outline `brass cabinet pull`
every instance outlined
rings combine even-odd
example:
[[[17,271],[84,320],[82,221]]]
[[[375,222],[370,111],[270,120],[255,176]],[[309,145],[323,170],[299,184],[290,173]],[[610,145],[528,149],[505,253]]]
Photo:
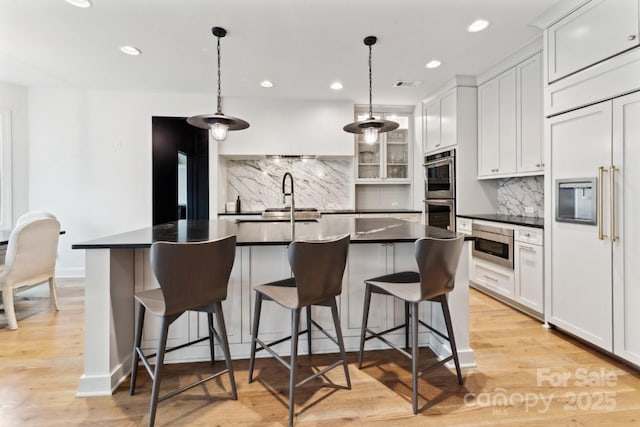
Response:
[[[520,244],[519,247],[523,249],[528,250],[532,252],[536,250],[533,247]]]
[[[606,171],[604,166],[598,166],[598,177],[597,194],[598,216],[597,220],[598,226],[598,236],[599,240],[603,240],[609,236],[604,235],[603,228],[604,203],[603,202],[603,186],[604,172]]]
[[[524,233],[524,236],[528,238],[531,237],[531,234],[527,232],[528,233]]]
[[[615,242],[618,238],[617,234],[616,213],[616,199],[615,176],[615,172],[618,170],[615,165],[611,165],[609,169],[610,171],[610,189],[611,217],[610,221],[611,227],[610,233],[611,235],[610,240]]]
[[[629,41],[634,41],[636,39],[636,35],[629,35],[628,38]]]

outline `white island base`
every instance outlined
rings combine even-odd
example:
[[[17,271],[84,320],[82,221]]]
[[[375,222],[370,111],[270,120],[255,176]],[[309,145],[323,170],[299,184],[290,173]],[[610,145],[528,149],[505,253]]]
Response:
[[[148,248],[99,248],[86,250],[86,281],[84,373],[80,378],[77,396],[85,397],[111,395],[130,372],[135,323],[134,292],[158,286],[150,266]],[[247,359],[249,355],[254,296],[253,286],[291,276],[285,245],[259,246],[238,246],[229,284],[228,295],[223,307],[232,359]],[[364,280],[384,274],[415,269],[414,244],[408,243],[365,243],[351,244],[338,305],[347,352],[358,351],[365,289]],[[475,367],[474,354],[469,344],[468,262],[470,242],[466,242],[458,266],[455,288],[449,295],[449,303],[461,367]],[[387,296],[372,295],[369,325],[372,330],[382,330],[404,323],[404,303]],[[189,311],[170,326],[167,345],[171,347],[196,338],[208,336],[206,316]],[[290,311],[266,301],[263,305],[260,333],[264,340],[282,338],[290,333]],[[165,359],[166,363],[210,360],[208,341],[167,354]],[[446,331],[440,304],[424,302],[420,306],[422,320],[441,331]],[[443,358],[449,354],[448,343],[424,328],[420,329],[419,343],[430,347],[437,356]],[[145,320],[142,346],[154,352],[157,344],[158,332],[153,316],[148,316]],[[338,353],[336,346],[317,330],[312,336],[313,353]],[[312,313],[314,320],[331,330],[332,323],[330,309],[314,306]],[[365,351],[387,347],[378,340],[369,340],[365,345]],[[389,336],[395,344],[404,345],[404,329]],[[300,336],[299,353],[304,355],[307,350],[306,335]],[[286,341],[276,349],[282,354],[288,354],[290,345]],[[223,357],[222,351],[216,347],[216,359]],[[300,330],[306,328],[304,313]],[[267,352],[259,352],[257,356],[268,356]]]

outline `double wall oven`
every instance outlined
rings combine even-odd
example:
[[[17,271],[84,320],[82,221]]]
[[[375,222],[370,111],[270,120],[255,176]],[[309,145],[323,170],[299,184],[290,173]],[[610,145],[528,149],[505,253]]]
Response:
[[[427,225],[455,231],[455,150],[451,150],[431,155],[427,155],[424,160],[425,180],[425,217]]]

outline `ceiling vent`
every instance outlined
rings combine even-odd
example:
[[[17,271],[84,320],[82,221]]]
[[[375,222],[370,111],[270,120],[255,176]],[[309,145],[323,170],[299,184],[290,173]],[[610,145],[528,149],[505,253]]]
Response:
[[[395,87],[417,87],[421,85],[422,83],[422,81],[397,81],[394,86]]]

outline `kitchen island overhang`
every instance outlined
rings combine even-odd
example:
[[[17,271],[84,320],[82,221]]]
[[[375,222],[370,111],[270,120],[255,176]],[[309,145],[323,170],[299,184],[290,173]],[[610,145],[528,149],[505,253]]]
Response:
[[[86,249],[85,328],[84,372],[80,379],[77,396],[93,396],[110,395],[129,374],[132,355],[135,313],[133,296],[135,292],[158,286],[150,267],[149,248],[154,241],[185,242],[211,240],[233,234],[237,236],[236,258],[229,283],[228,297],[223,306],[233,359],[248,359],[254,285],[291,276],[285,249],[291,241],[290,223],[281,221],[184,220],[114,235],[72,245],[73,249]],[[332,218],[297,222],[295,238],[299,240],[322,240],[350,234],[351,240],[348,261],[343,280],[343,291],[339,301],[340,314],[347,351],[358,351],[365,279],[392,272],[417,269],[412,247],[415,240],[422,237],[451,238],[455,233],[417,223],[391,218]],[[469,243],[460,257],[454,291],[448,294],[460,361],[463,367],[475,366],[473,350],[469,346],[468,283]],[[404,305],[390,297],[382,297],[372,300],[370,327],[381,329],[404,323]],[[171,328],[169,341],[178,344],[189,338],[207,336],[207,320],[196,313],[185,313]],[[275,338],[287,335],[288,318],[286,313],[270,307],[270,313],[261,321],[261,331]],[[202,346],[173,352],[166,362],[202,361],[210,358],[208,343],[204,342]],[[436,335],[421,330],[419,341],[421,345],[428,345],[439,358],[449,355],[448,343]],[[439,306],[422,303],[420,317],[427,323],[442,331],[446,329]],[[323,335],[312,333],[313,353],[330,353],[338,351]],[[330,313],[314,307],[313,319],[323,325],[330,326]],[[150,349],[155,347],[155,336],[147,335],[142,342]],[[401,329],[392,339],[397,344],[404,344],[404,333]],[[367,342],[366,350],[385,348],[384,344]],[[299,348],[306,348],[304,334]],[[286,354],[288,346],[281,349]]]

